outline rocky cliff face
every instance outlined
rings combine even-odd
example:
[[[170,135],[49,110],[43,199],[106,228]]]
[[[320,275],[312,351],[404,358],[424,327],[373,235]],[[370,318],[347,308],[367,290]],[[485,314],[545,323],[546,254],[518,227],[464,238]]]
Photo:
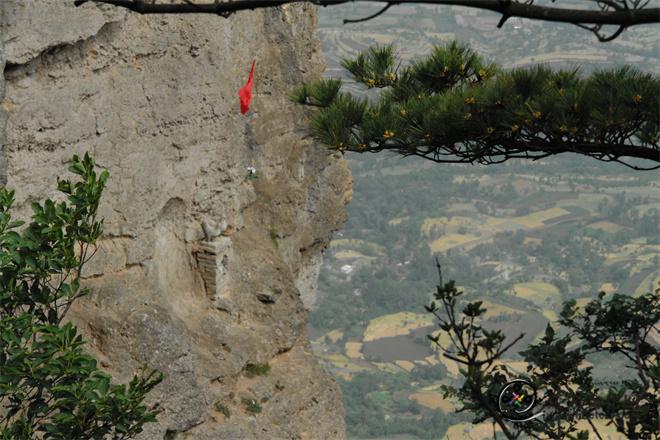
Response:
[[[142,16],[114,8],[91,5],[75,8],[69,0],[2,0],[0,7],[0,61],[5,75],[0,80],[0,179],[17,191],[18,209],[27,216],[29,201],[55,196],[56,175],[62,175],[72,154],[89,151],[111,175],[101,209],[106,232],[84,276],[94,294],[80,302],[71,314],[103,367],[124,382],[143,364],[163,370],[167,379],[152,393],[149,403],[162,408],[159,423],[147,426],[143,439],[335,439],[344,437],[343,411],[337,386],[314,359],[305,334],[306,314],[304,302],[310,306],[322,248],[345,219],[344,205],[350,197],[350,175],[343,160],[305,139],[304,111],[286,101],[293,85],[319,75],[323,66],[315,36],[315,9],[305,5],[241,13],[228,19],[212,16]],[[252,59],[257,59],[253,107],[247,118],[238,112],[237,90],[245,82]],[[271,368],[267,375],[247,377],[246,365],[267,362]],[[255,400],[263,409],[256,416],[247,411],[243,399]],[[247,166],[256,168],[256,178],[248,178]]]

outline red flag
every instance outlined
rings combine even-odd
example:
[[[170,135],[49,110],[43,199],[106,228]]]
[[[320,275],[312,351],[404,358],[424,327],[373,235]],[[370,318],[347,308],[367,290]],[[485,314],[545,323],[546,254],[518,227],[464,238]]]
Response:
[[[247,83],[240,89],[238,94],[240,99],[240,103],[241,113],[245,114],[248,112],[252,97],[252,92],[253,78],[255,65],[255,61],[253,61],[251,69]]]

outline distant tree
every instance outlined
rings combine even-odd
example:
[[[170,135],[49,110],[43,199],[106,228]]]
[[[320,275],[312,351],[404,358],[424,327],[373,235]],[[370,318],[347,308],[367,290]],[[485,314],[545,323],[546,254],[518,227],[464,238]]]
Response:
[[[148,392],[162,380],[162,373],[146,370],[132,379],[128,385],[111,384],[111,376],[99,370],[96,361],[83,351],[85,342],[73,324],[64,320],[71,305],[89,291],[79,285],[82,270],[91,257],[90,252],[102,232],[102,220],[97,220],[97,209],[108,175],[107,170],[97,176],[93,160],[87,155],[81,160],[75,155],[68,170],[80,177],[77,181],[58,180],[57,188],[69,200],[57,203],[47,198],[43,204],[32,203],[32,221],[24,227],[24,222],[12,220],[10,211],[14,201],[14,192],[0,187],[0,440],[54,439],[61,440],[105,439],[128,439],[141,432],[143,424],[155,420],[155,413],[148,410],[142,402]]]
[[[529,206],[525,205],[524,206],[520,206],[515,209],[515,211],[514,215],[517,216],[524,216],[532,212],[532,210]]]
[[[642,236],[656,236],[660,231],[660,213],[657,209],[653,209],[638,218],[638,224],[636,225],[639,231]]]
[[[629,66],[597,72],[587,77],[580,76],[577,69],[556,71],[540,66],[523,69],[503,70],[493,63],[488,63],[466,46],[454,42],[445,46],[438,46],[428,56],[402,68],[392,46],[373,46],[353,59],[343,59],[343,65],[357,81],[369,88],[383,89],[375,101],[341,92],[342,80],[324,79],[299,86],[292,94],[292,101],[320,108],[311,117],[312,132],[319,141],[339,151],[370,152],[392,151],[405,156],[418,156],[440,163],[500,163],[512,158],[538,159],[566,152],[573,152],[604,161],[620,162],[635,169],[654,169],[660,167],[660,80],[656,75],[643,73]],[[629,159],[646,159],[648,167]]]
[[[416,365],[410,372],[410,376],[411,380],[420,382],[429,383],[434,383],[443,379],[446,377],[447,373],[446,367],[441,363],[433,366],[431,365]]]
[[[528,364],[525,378],[537,387],[537,400],[544,412],[543,416],[524,423],[512,423],[498,410],[497,399],[501,387],[513,378],[518,378],[501,361],[505,354],[523,335],[507,343],[504,334],[498,330],[489,331],[482,326],[485,309],[482,301],[461,303],[462,292],[457,290],[453,281],[443,284],[441,273],[434,300],[426,309],[437,317],[440,332],[429,338],[440,347],[444,356],[459,363],[464,381],[461,387],[443,386],[444,395],[459,400],[463,406],[458,412],[467,411],[473,413],[475,423],[489,420],[500,428],[506,439],[517,439],[524,435],[537,439],[588,439],[588,431],[577,432],[578,421],[589,423],[599,439],[603,439],[594,421],[603,419],[616,427],[617,431],[632,439],[649,439],[658,438],[660,395],[658,388],[660,382],[659,349],[649,340],[652,332],[658,332],[657,324],[660,319],[660,290],[636,297],[615,294],[606,301],[603,292],[583,307],[577,307],[574,301],[566,302],[558,322],[562,331],[561,337],[552,324],[548,324],[543,338],[520,353]],[[610,356],[619,355],[626,359],[628,368],[636,373],[637,378],[622,381],[620,385],[599,389],[594,382],[591,366],[585,366],[586,357],[595,353],[606,353]],[[441,345],[441,333],[447,334],[452,345]]]

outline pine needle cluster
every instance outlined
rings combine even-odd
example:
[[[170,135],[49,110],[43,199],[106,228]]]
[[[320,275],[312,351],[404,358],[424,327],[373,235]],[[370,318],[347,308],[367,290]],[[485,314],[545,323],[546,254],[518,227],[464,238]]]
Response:
[[[357,96],[341,91],[342,82],[338,79],[323,79],[297,87],[290,98],[297,103],[320,107],[311,118],[311,130],[320,142],[340,151],[372,152],[393,151],[406,156],[419,156],[438,162],[497,163],[516,157],[535,159],[566,152],[574,152],[605,161],[616,161],[638,169],[658,168],[660,160],[660,101],[660,81],[657,76],[627,66],[598,71],[588,76],[581,75],[578,68],[554,70],[544,66],[506,70],[486,61],[467,46],[453,42],[444,46],[438,46],[427,56],[402,67],[392,46],[373,46],[353,59],[344,59],[342,64],[358,82],[369,88],[381,88],[377,99],[370,101],[365,96]],[[640,167],[639,162],[629,163],[630,158],[648,160]]]

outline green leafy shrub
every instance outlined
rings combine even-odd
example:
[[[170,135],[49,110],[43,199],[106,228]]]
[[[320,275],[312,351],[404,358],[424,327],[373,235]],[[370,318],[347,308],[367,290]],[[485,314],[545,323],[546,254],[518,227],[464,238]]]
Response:
[[[271,366],[267,363],[258,363],[256,364],[247,364],[245,368],[245,375],[251,378],[257,376],[261,376],[265,375],[269,373]]]
[[[0,440],[49,439],[123,439],[132,437],[141,432],[144,423],[155,421],[156,414],[141,404],[144,398],[162,379],[162,374],[145,368],[127,384],[111,384],[111,376],[99,370],[95,359],[84,353],[84,340],[72,323],[62,322],[74,301],[89,292],[79,284],[82,270],[91,257],[90,252],[101,235],[103,221],[97,219],[97,210],[108,176],[107,170],[97,176],[93,159],[87,153],[82,160],[74,155],[69,170],[78,177],[76,181],[58,180],[57,188],[67,199],[59,203],[49,199],[41,203],[32,203],[32,219],[30,223],[13,220],[10,212],[14,201],[14,191],[0,187],[0,341]]]
[[[231,412],[228,406],[219,401],[215,403],[215,408],[220,412],[227,418],[230,418],[231,414]]]
[[[256,400],[248,398],[243,398],[242,401],[245,407],[246,411],[247,411],[252,414],[256,414],[261,412],[262,411],[262,407],[261,406]]]
[[[269,232],[270,237],[273,244],[275,248],[279,248],[278,234],[276,230],[271,228]]]

